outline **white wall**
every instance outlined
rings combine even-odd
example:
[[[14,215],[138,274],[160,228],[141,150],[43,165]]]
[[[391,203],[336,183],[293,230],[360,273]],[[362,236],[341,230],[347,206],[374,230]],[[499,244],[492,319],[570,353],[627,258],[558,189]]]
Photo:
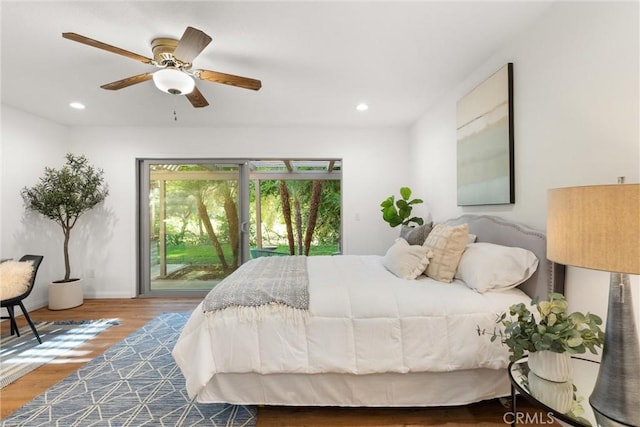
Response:
[[[625,175],[629,183],[640,182],[639,106],[639,2],[614,3],[562,2],[555,4],[534,24],[504,46],[425,114],[412,129],[411,157],[414,161],[411,181],[420,196],[426,199],[436,221],[468,212],[497,214],[542,229],[546,228],[546,191],[550,188],[579,185],[616,183],[616,177]],[[514,62],[516,203],[511,206],[456,207],[456,101],[507,62]],[[592,311],[604,317],[608,295],[608,274],[573,268],[568,268],[566,295],[573,310]],[[638,277],[634,276],[636,296],[635,309],[640,312]]]
[[[0,258],[10,258],[17,259],[27,253],[45,256],[36,278],[36,284],[26,303],[27,308],[39,307],[48,304],[47,284],[62,277],[60,271],[64,272],[62,249],[63,236],[61,228],[51,221],[25,212],[20,192],[23,187],[35,185],[43,172],[45,166],[60,167],[64,162],[64,155],[69,142],[68,137],[69,129],[26,113],[2,105],[2,118],[0,172],[0,205],[2,213],[0,220]]]

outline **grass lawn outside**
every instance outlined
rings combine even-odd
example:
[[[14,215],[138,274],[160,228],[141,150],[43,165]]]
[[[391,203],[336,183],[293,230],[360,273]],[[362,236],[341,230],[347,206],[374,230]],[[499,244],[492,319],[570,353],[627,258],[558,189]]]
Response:
[[[211,264],[219,264],[219,260],[212,245],[203,244],[201,245],[169,245],[166,249],[166,260],[168,264],[187,264],[191,265],[198,264],[202,265]],[[310,256],[319,255],[332,255],[339,251],[337,243],[334,245],[322,245],[312,246],[310,250]],[[232,251],[229,245],[223,245],[223,252],[228,262],[232,260]],[[274,252],[289,253],[289,249],[287,245],[281,245],[274,249]]]

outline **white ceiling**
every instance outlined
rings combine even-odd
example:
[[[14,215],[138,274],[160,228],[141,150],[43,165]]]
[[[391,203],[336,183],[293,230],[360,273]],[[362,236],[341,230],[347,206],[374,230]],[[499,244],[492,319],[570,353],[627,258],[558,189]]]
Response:
[[[538,17],[551,3],[536,1],[459,2],[451,1],[300,2],[126,1],[69,1],[1,1],[1,103],[66,125],[139,126],[409,126],[441,96],[468,75],[515,34]],[[186,98],[162,93],[150,81],[116,91],[102,90],[100,85],[155,69],[150,65],[62,38],[61,32],[74,32],[151,58],[150,40],[159,37],[180,38],[187,26],[198,28],[213,37],[213,41],[194,61],[194,68],[208,69],[262,80],[262,90],[255,91],[197,80],[198,87],[211,106],[195,110]],[[88,106],[80,112],[67,107],[70,101],[80,101]],[[356,112],[355,104],[365,101],[371,106],[367,113]],[[175,107],[179,121],[172,120]]]

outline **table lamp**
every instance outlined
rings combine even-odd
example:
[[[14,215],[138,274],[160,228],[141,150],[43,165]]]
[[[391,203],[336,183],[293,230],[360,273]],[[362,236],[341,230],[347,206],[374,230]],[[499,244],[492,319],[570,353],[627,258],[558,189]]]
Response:
[[[623,184],[624,178],[619,178],[619,184],[561,188],[548,190],[547,242],[547,257],[556,263],[610,272],[609,298],[604,343],[597,381],[589,400],[600,425],[621,425],[640,426],[640,347],[632,303],[629,274],[640,274],[640,184]]]

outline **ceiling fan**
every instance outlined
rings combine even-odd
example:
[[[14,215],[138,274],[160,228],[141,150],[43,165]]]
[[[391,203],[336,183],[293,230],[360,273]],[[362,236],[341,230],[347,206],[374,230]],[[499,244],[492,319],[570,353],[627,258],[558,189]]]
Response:
[[[64,38],[115,53],[148,64],[155,66],[160,69],[154,72],[140,74],[102,85],[102,89],[117,90],[150,80],[153,80],[158,89],[174,95],[185,95],[194,107],[198,108],[210,105],[195,85],[193,77],[202,80],[230,85],[253,90],[259,90],[262,86],[260,80],[207,70],[199,69],[192,70],[192,62],[213,39],[200,30],[188,26],[179,41],[169,38],[155,38],[151,43],[153,59],[71,32],[61,33]]]

